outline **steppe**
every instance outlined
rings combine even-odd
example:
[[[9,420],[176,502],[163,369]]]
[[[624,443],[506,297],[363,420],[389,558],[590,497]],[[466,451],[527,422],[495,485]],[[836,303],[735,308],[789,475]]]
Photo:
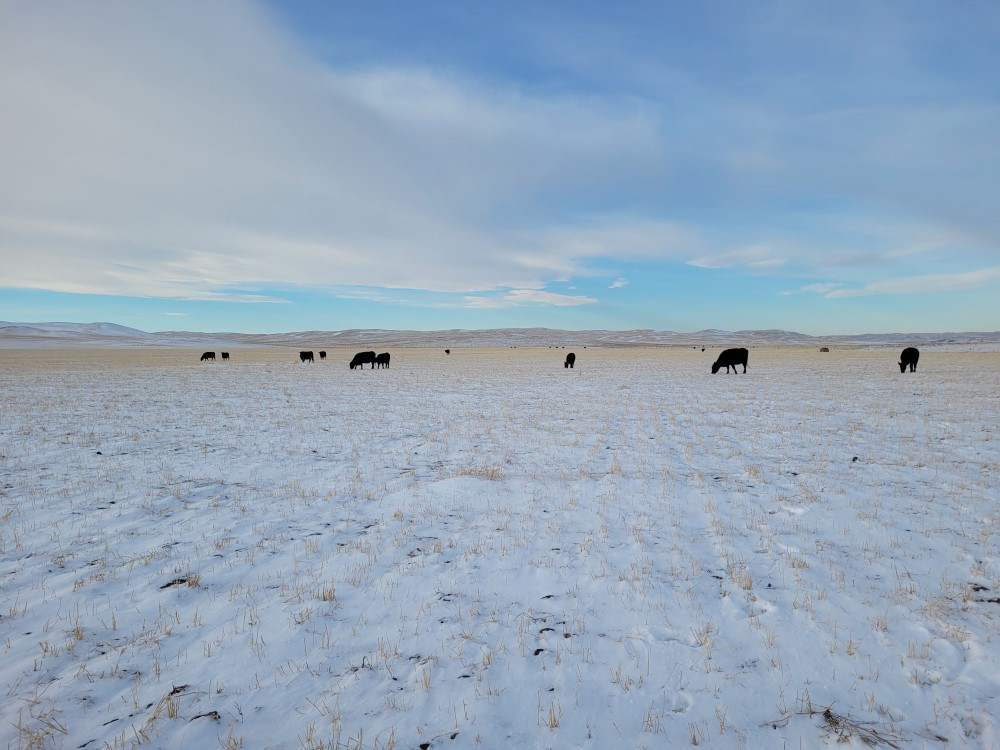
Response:
[[[348,370],[352,349],[327,347],[328,360],[301,365],[295,348],[233,348],[231,362],[200,363],[200,349],[138,347],[0,350],[0,737],[9,748],[531,748],[998,747],[1000,704],[1000,353],[995,346],[923,346],[917,373],[899,373],[897,345],[849,347],[753,346],[747,374],[708,374],[719,347],[575,348],[576,368],[561,366],[568,348],[393,348],[390,370]]]

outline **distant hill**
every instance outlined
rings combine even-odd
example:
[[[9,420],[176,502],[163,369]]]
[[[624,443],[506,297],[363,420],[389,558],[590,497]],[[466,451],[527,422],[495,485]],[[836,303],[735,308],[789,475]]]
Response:
[[[826,336],[814,336],[778,329],[731,331],[713,329],[687,333],[641,329],[625,331],[586,330],[572,331],[543,328],[512,328],[504,329],[417,331],[374,329],[357,329],[337,331],[310,331],[267,334],[188,332],[179,331],[147,332],[110,323],[0,323],[0,348],[71,347],[164,347],[187,348],[290,347],[314,348],[355,347],[434,347],[447,348],[476,347],[571,347],[695,346],[700,347],[771,345],[908,345],[979,344],[1000,345],[1000,332],[914,333],[874,333]]]

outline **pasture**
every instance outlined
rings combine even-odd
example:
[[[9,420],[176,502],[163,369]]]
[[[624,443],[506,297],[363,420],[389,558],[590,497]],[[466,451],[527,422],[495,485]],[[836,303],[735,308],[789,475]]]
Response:
[[[392,349],[392,369],[349,370],[352,351],[328,348],[327,360],[303,366],[296,350],[230,350],[231,362],[199,362],[200,350],[0,350],[0,738],[8,748],[211,748],[336,749],[774,747],[996,748],[1000,742],[1000,353],[922,348],[918,372],[900,374],[897,349],[751,348],[747,374],[709,374],[719,348],[576,349],[575,369],[563,367],[568,349]]]

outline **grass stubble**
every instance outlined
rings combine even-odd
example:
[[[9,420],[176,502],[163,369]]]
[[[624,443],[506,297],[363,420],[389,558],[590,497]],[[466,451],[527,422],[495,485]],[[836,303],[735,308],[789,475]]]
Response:
[[[234,362],[199,365],[193,352],[1,353],[5,408],[0,419],[3,685],[0,733],[11,747],[157,747],[181,741],[250,748],[261,731],[286,746],[316,749],[469,746],[753,746],[764,732],[787,747],[831,737],[876,746],[980,740],[993,732],[985,694],[956,688],[996,666],[997,516],[999,366],[995,353],[925,355],[917,376],[900,378],[889,351],[838,351],[835,363],[800,349],[753,350],[748,376],[707,375],[711,354],[687,349],[579,350],[577,368],[567,372],[555,350],[397,351],[390,371],[349,372],[344,353],[330,348],[327,362],[300,366],[289,352],[234,351]]]

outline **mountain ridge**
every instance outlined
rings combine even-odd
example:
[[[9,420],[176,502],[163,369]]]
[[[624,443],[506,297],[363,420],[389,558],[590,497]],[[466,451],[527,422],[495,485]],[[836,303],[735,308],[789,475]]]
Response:
[[[690,332],[659,331],[654,329],[635,329],[620,331],[594,329],[570,330],[545,328],[449,329],[426,331],[383,329],[312,330],[277,333],[259,333],[168,331],[148,332],[109,322],[85,323],[54,322],[38,323],[0,321],[0,348],[63,347],[151,347],[174,348],[203,347],[323,347],[356,346],[439,347],[517,347],[587,346],[602,347],[657,346],[795,345],[1000,344],[1000,332],[886,333],[842,334],[819,336],[778,329],[728,331],[713,329]]]

